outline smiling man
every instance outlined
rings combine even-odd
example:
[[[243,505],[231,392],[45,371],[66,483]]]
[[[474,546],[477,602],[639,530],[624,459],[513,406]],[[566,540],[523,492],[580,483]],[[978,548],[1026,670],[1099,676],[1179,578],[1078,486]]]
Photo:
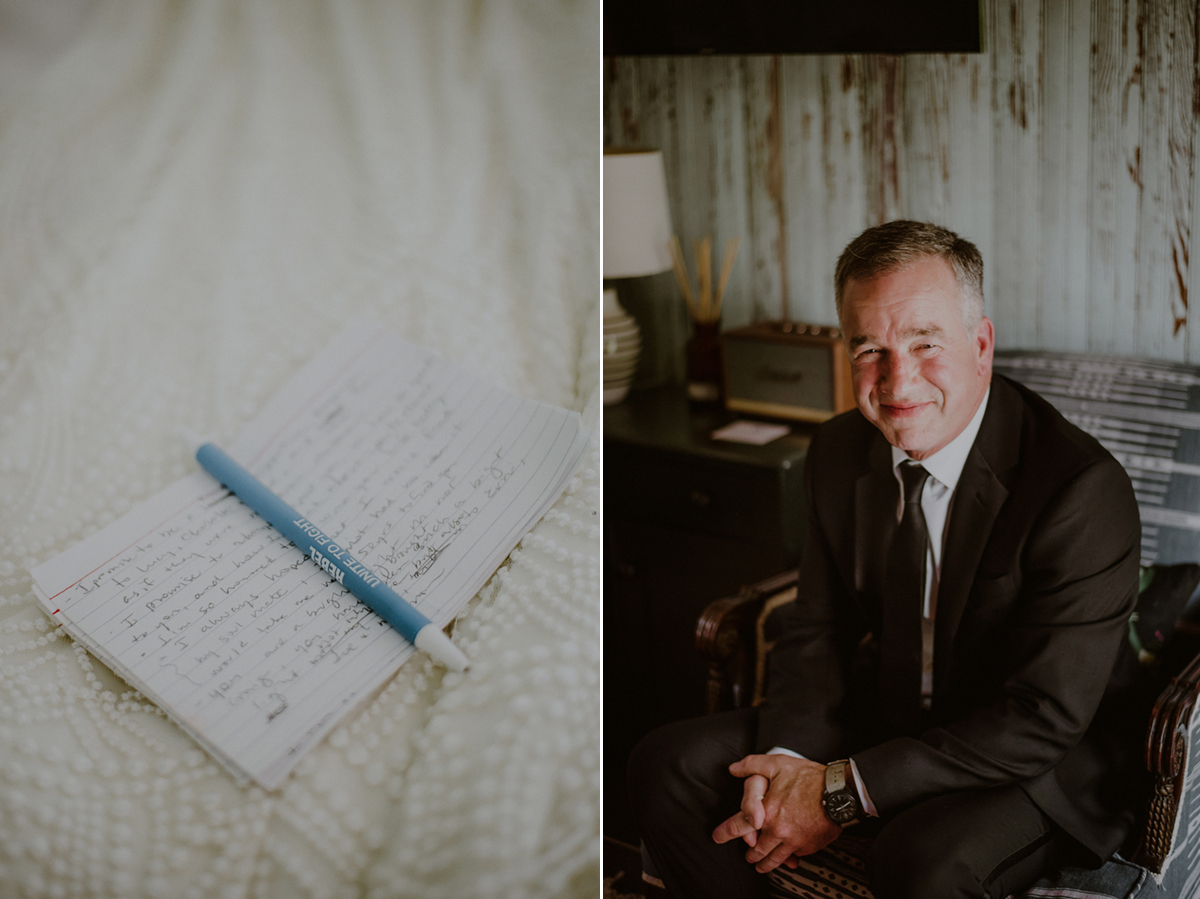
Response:
[[[982,261],[974,245],[935,225],[899,220],[867,230],[847,247],[836,266],[835,289],[858,406],[817,429],[806,466],[809,521],[795,602],[778,612],[781,634],[769,658],[766,701],[758,707],[669,725],[647,736],[630,759],[631,794],[650,856],[674,896],[764,896],[767,871],[821,849],[853,824],[874,838],[868,868],[875,899],[1009,896],[1063,863],[1097,864],[1119,848],[1132,823],[1131,797],[1137,769],[1136,729],[1119,727],[1109,710],[1121,697],[1105,693],[1136,597],[1140,527],[1130,479],[1106,451],[1031,391],[992,373],[993,325],[983,314]]]
[[[982,298],[971,297],[964,305],[953,268],[940,256],[923,256],[912,261],[907,267],[868,278],[846,278],[839,311],[847,337],[857,404],[863,415],[881,432],[888,443],[919,462],[938,452],[965,430],[982,403],[989,388],[994,335],[991,321],[982,316]]]

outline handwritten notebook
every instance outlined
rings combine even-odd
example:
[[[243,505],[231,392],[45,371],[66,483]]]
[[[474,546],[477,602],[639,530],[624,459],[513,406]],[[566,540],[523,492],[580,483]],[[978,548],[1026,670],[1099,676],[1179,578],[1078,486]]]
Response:
[[[236,776],[274,790],[294,766],[347,712],[386,682],[416,649],[209,475],[198,471],[166,488],[94,535],[32,571],[35,593],[48,614],[111,669],[158,705]],[[343,546],[440,627],[450,622],[562,492],[584,454],[589,437],[576,414],[515,396],[454,364],[364,322],[351,327],[293,377],[227,450],[264,483]]]

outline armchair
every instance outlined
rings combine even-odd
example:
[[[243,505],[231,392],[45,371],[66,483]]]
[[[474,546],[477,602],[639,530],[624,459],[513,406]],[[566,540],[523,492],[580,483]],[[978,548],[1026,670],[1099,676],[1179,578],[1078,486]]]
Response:
[[[1052,878],[1043,878],[1025,893],[1024,899],[1082,894],[1099,899],[1190,899],[1200,892],[1200,787],[1192,760],[1200,750],[1200,727],[1190,727],[1200,685],[1200,626],[1187,619],[1186,606],[1200,577],[1200,565],[1177,565],[1145,568],[1137,615],[1156,621],[1147,631],[1158,641],[1149,649],[1137,637],[1138,628],[1131,626],[1131,643],[1148,665],[1139,676],[1160,677],[1166,683],[1146,720],[1130,721],[1130,726],[1146,730],[1145,760],[1153,781],[1130,858],[1115,857],[1097,870],[1067,869]],[[765,677],[765,657],[771,646],[770,613],[797,596],[797,571],[791,570],[743,588],[738,595],[712,601],[697,622],[696,646],[708,666],[707,712],[752,705],[761,699]],[[795,872],[782,868],[772,873],[772,896],[870,899],[863,862],[869,843],[846,836],[827,849],[810,857]]]

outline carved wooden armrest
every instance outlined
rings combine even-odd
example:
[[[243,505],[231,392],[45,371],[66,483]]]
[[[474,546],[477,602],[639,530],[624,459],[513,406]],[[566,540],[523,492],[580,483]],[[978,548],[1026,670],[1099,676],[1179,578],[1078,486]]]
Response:
[[[758,622],[766,600],[796,585],[797,571],[793,569],[741,589],[738,595],[712,601],[704,610],[697,623],[696,636],[697,650],[708,666],[706,709],[708,713],[749,705],[753,701],[757,681],[762,674],[758,670]]]
[[[1171,849],[1178,810],[1183,794],[1189,740],[1187,731],[1200,689],[1200,654],[1178,675],[1159,697],[1152,712],[1146,743],[1146,763],[1154,781],[1141,842],[1133,861],[1159,874]]]

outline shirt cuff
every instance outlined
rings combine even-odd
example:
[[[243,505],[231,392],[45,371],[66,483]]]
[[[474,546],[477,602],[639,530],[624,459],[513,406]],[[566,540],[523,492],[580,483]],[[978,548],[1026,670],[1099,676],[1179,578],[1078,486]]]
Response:
[[[858,794],[861,800],[864,813],[871,817],[878,817],[878,812],[874,804],[871,800],[869,794],[853,759],[849,759],[849,764]],[[769,750],[767,754],[782,754],[801,759],[805,757],[787,748],[776,746]]]
[[[862,780],[854,760],[850,759],[849,764],[859,796],[862,802],[863,810],[869,817],[879,817],[878,812],[870,797],[865,785]]]
[[[768,755],[775,754],[782,754],[803,760],[805,757],[787,748],[777,746],[770,749],[767,753]]]

